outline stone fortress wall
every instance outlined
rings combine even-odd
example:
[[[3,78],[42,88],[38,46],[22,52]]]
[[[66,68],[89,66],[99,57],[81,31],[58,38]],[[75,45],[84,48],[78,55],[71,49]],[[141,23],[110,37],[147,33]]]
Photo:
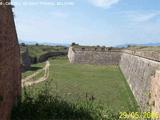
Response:
[[[160,53],[153,51],[139,51],[133,50],[135,51],[129,50],[117,49],[103,48],[103,49],[99,47],[97,48],[73,47],[69,47],[68,57],[71,63],[90,64],[95,64],[110,65],[114,64],[119,65],[121,70],[125,77],[134,95],[136,100],[140,107],[142,111],[148,111],[151,109],[156,112],[160,112],[160,71],[159,73],[160,67]]]
[[[13,16],[12,9],[11,11],[11,6],[4,6],[0,5],[0,120],[8,120],[10,115],[11,109],[16,100],[20,94],[21,89],[21,85],[20,78],[21,80],[20,71],[20,54],[19,47],[18,43],[17,38]],[[2,0],[3,2],[7,0]]]
[[[152,107],[154,110],[157,105],[155,107],[155,101],[156,103],[158,102],[155,96],[159,96],[160,95],[160,91],[155,93],[155,86],[158,86],[158,84],[154,84],[160,82],[160,78],[156,77],[158,76],[156,72],[159,70],[160,70],[160,64],[159,59],[153,51],[152,54],[147,54],[146,54],[147,52],[145,51],[130,51],[127,50],[123,51],[119,65],[121,70],[123,73],[134,95],[139,105],[143,111],[150,110]],[[160,101],[158,104],[159,108],[160,106]],[[155,110],[160,112],[157,108],[156,108],[158,110]],[[151,51],[147,51],[149,52],[151,53]]]
[[[121,53],[120,49],[114,49],[110,50],[110,48],[92,47],[88,48],[82,47],[70,47],[68,53],[68,57],[71,63],[75,63],[86,64],[94,64],[109,65],[116,64],[118,65],[120,60],[121,54]]]

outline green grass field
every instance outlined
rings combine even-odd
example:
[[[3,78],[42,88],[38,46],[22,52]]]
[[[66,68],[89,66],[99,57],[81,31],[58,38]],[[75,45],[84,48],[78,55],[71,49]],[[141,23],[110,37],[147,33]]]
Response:
[[[70,101],[90,99],[92,98],[95,102],[99,103],[104,104],[104,107],[108,107],[112,109],[116,112],[121,111],[136,111],[137,109],[137,104],[129,88],[129,87],[118,66],[106,66],[88,65],[74,64],[70,64],[67,58],[60,58],[56,59],[50,59],[51,66],[50,67],[50,74],[48,82],[49,82],[50,87],[50,91],[53,95],[57,94],[65,99]],[[44,84],[44,82],[39,84],[32,87],[33,90],[41,89]]]

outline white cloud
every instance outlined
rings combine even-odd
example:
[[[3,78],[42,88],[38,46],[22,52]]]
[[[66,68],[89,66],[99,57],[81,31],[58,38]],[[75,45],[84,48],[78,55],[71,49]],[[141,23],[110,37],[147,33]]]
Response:
[[[91,3],[95,6],[105,8],[109,8],[113,5],[118,3],[120,0],[89,0],[90,4]]]
[[[69,15],[67,13],[60,11],[56,11],[51,14],[59,18],[67,18]]]
[[[139,14],[135,16],[133,16],[133,21],[138,22],[144,22],[149,21],[160,15],[160,13],[151,13],[147,14]]]

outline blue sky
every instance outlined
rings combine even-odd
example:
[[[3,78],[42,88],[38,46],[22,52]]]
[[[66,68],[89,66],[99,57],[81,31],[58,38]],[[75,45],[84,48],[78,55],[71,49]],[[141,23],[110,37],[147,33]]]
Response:
[[[85,45],[104,45],[109,46],[114,45],[134,43],[140,44],[145,43],[151,43],[160,42],[160,0],[12,0],[13,4],[15,4],[15,10],[14,8],[16,25],[19,39],[27,41],[47,42],[60,43],[70,43],[74,42]]]

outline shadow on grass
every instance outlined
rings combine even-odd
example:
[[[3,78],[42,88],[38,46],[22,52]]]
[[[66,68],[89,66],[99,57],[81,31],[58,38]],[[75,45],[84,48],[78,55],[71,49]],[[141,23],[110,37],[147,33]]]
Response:
[[[30,71],[36,71],[40,69],[42,69],[42,67],[29,67],[31,68],[27,70]]]
[[[89,100],[84,101],[72,102],[65,101],[65,100],[58,96],[53,96],[49,94],[48,87],[47,89],[43,89],[36,97],[30,97],[32,96],[33,92],[26,92],[26,89],[24,92],[24,99],[18,102],[18,104],[14,107],[12,111],[11,120],[118,120],[118,115],[112,114],[114,113],[109,110],[104,110],[102,106],[97,104],[92,101],[87,101]]]
[[[78,107],[74,104],[67,103],[66,101],[61,100],[61,99],[56,97],[54,98],[47,98],[47,101],[45,96],[45,98],[41,96],[39,99],[40,100],[33,101],[32,99],[28,99],[24,101],[23,102],[18,104],[18,106],[14,108],[12,116],[12,120],[56,120],[54,119],[62,120],[66,120],[79,119],[79,120],[83,119],[88,120],[92,120],[93,117],[92,116],[90,112],[85,108],[81,107],[77,108]]]
[[[29,71],[34,71],[32,72],[39,70],[43,68],[44,67],[32,67],[28,68],[24,68],[22,71],[22,73]]]

